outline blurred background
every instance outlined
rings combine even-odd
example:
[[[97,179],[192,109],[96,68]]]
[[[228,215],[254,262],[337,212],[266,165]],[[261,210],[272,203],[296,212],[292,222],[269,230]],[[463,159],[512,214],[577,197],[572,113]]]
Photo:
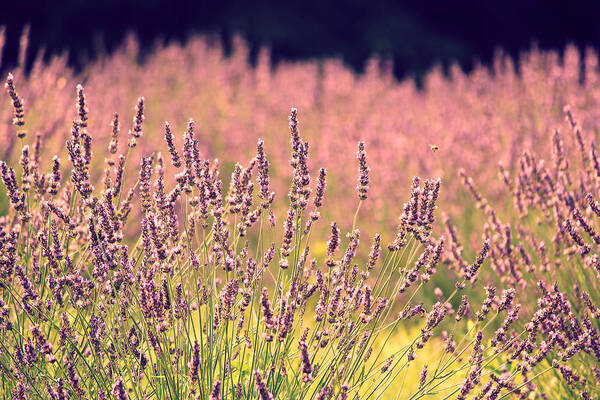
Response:
[[[347,64],[360,71],[369,55],[375,54],[393,59],[396,77],[414,76],[418,78],[434,64],[439,63],[445,66],[455,60],[467,71],[479,62],[488,63],[499,47],[512,56],[533,46],[562,50],[568,42],[581,48],[600,45],[600,6],[596,3],[579,1],[533,0],[478,1],[472,0],[437,1],[347,0],[305,0],[301,2],[241,1],[217,1],[115,0],[93,1],[84,0],[38,1],[2,1],[0,5],[0,23],[7,26],[7,39],[3,63],[4,68],[16,63],[20,36],[24,26],[31,25],[29,55],[30,61],[43,46],[47,56],[69,50],[69,62],[76,67],[97,56],[98,51],[110,52],[122,43],[126,34],[134,32],[141,44],[142,52],[147,51],[158,41],[178,40],[183,42],[193,33],[209,34],[222,41],[227,50],[234,34],[239,33],[250,43],[253,57],[262,45],[271,48],[273,62],[283,59],[305,59],[339,55]]]

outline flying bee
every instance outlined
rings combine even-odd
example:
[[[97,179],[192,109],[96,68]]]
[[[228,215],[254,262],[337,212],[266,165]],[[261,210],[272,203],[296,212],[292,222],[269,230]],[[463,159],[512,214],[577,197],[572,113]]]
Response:
[[[430,148],[432,152],[437,152],[439,149],[440,148],[436,145],[432,145],[434,144],[430,145]]]

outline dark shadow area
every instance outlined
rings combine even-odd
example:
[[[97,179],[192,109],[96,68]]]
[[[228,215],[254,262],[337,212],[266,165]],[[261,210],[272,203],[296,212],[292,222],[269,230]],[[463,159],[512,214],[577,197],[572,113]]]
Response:
[[[262,46],[271,47],[273,61],[341,55],[346,63],[360,70],[369,55],[376,54],[393,58],[396,76],[420,75],[436,63],[447,64],[455,60],[466,69],[471,68],[474,61],[489,62],[496,48],[501,48],[513,56],[535,43],[542,48],[562,49],[567,43],[574,43],[580,47],[600,45],[599,5],[582,1],[534,0],[478,1],[466,0],[444,1],[336,0],[332,1],[308,0],[297,2],[243,1],[239,0],[218,2],[147,0],[143,1],[121,0],[91,1],[87,0],[39,1],[3,1],[0,7],[0,23],[8,27],[3,66],[14,64],[17,60],[19,37],[24,25],[31,24],[30,59],[44,46],[48,55],[69,49],[71,65],[78,66],[95,56],[99,50],[110,51],[122,43],[124,36],[129,32],[136,33],[143,50],[147,50],[158,40],[184,40],[188,35],[197,33],[212,34],[222,38],[226,48],[232,35],[239,32],[249,43],[254,53]]]

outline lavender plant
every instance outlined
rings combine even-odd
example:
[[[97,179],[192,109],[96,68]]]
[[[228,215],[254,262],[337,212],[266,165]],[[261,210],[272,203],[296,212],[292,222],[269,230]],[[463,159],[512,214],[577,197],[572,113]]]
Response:
[[[352,229],[344,234],[334,221],[331,226],[326,258],[310,250],[325,239],[311,236],[326,200],[326,170],[321,168],[315,181],[309,165],[309,143],[300,136],[297,109],[292,109],[289,120],[292,178],[289,186],[287,211],[281,215],[272,207],[275,195],[270,189],[269,164],[262,139],[258,141],[256,155],[246,164],[235,164],[229,181],[222,180],[218,160],[203,159],[195,121],[188,122],[181,150],[177,148],[170,124],[164,126],[170,163],[158,152],[141,156],[137,181],[131,188],[124,188],[126,165],[135,159],[136,143],[143,140],[145,99],[138,99],[126,154],[116,154],[120,131],[119,116],[114,115],[102,181],[93,181],[89,166],[95,163],[93,133],[88,131],[89,111],[83,86],[77,86],[76,114],[67,143],[68,168],[55,155],[46,172],[39,155],[42,144],[38,135],[30,146],[23,125],[23,105],[10,74],[6,85],[14,104],[16,133],[23,142],[18,171],[2,161],[0,171],[12,207],[0,220],[0,368],[3,398],[26,399],[277,399],[374,399],[390,396],[409,400],[428,397],[488,399],[543,396],[534,379],[552,368],[589,398],[585,381],[569,364],[572,358],[598,343],[589,319],[576,320],[562,291],[539,284],[544,294],[528,323],[522,322],[516,289],[486,286],[484,303],[478,304],[477,293],[482,291],[478,277],[488,255],[496,256],[489,239],[473,263],[465,262],[456,239],[435,235],[434,223],[441,181],[415,178],[394,237],[374,236],[367,251],[361,250],[358,209],[368,199],[369,169],[365,143],[358,143],[358,201]],[[436,302],[430,306],[421,295],[438,269],[448,240],[455,259],[451,266],[461,272],[450,295],[435,288]],[[426,359],[416,386],[406,379],[426,345],[436,357]],[[417,326],[417,335],[403,343],[393,343],[397,331]],[[548,367],[542,365],[556,345],[567,350]],[[174,187],[165,187],[165,175],[176,169]]]
[[[527,332],[527,339],[519,340],[524,350],[534,347],[531,341],[541,333],[547,337],[539,346],[538,355],[521,357],[522,369],[527,370],[541,363],[554,372],[555,378],[563,378],[563,384],[548,385],[548,393],[554,397],[567,397],[596,398],[600,393],[600,376],[592,366],[600,362],[599,284],[600,264],[598,249],[600,242],[596,220],[600,215],[596,199],[600,185],[600,169],[595,141],[588,141],[569,106],[564,109],[566,122],[572,133],[569,137],[572,151],[568,151],[558,130],[552,135],[552,161],[546,162],[531,152],[524,150],[514,177],[500,165],[500,177],[512,195],[515,212],[507,214],[507,222],[502,222],[501,217],[476,188],[473,180],[462,170],[461,175],[466,186],[487,218],[484,228],[484,235],[489,244],[490,266],[497,275],[499,284],[524,292],[520,299],[534,316],[524,327]],[[448,256],[449,262],[463,266],[460,244],[454,239]],[[447,220],[447,232],[454,230]],[[504,324],[498,332],[505,335]]]

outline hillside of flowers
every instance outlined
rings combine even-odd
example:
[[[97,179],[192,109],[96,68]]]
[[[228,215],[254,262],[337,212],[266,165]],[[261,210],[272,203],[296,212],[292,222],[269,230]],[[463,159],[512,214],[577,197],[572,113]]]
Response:
[[[600,399],[600,165],[596,145],[600,122],[600,73],[597,53],[568,47],[560,54],[533,49],[515,61],[499,53],[492,66],[478,66],[468,74],[456,67],[433,69],[418,87],[412,79],[396,81],[388,63],[373,58],[359,74],[336,59],[272,65],[265,49],[252,61],[245,43],[237,37],[230,55],[210,38],[196,37],[183,44],[160,45],[142,57],[133,38],[112,55],[102,55],[79,72],[68,68],[65,55],[45,61],[41,53],[26,69],[26,36],[22,39],[20,64],[3,75],[5,90],[0,95],[0,394],[2,399],[341,399]]]

